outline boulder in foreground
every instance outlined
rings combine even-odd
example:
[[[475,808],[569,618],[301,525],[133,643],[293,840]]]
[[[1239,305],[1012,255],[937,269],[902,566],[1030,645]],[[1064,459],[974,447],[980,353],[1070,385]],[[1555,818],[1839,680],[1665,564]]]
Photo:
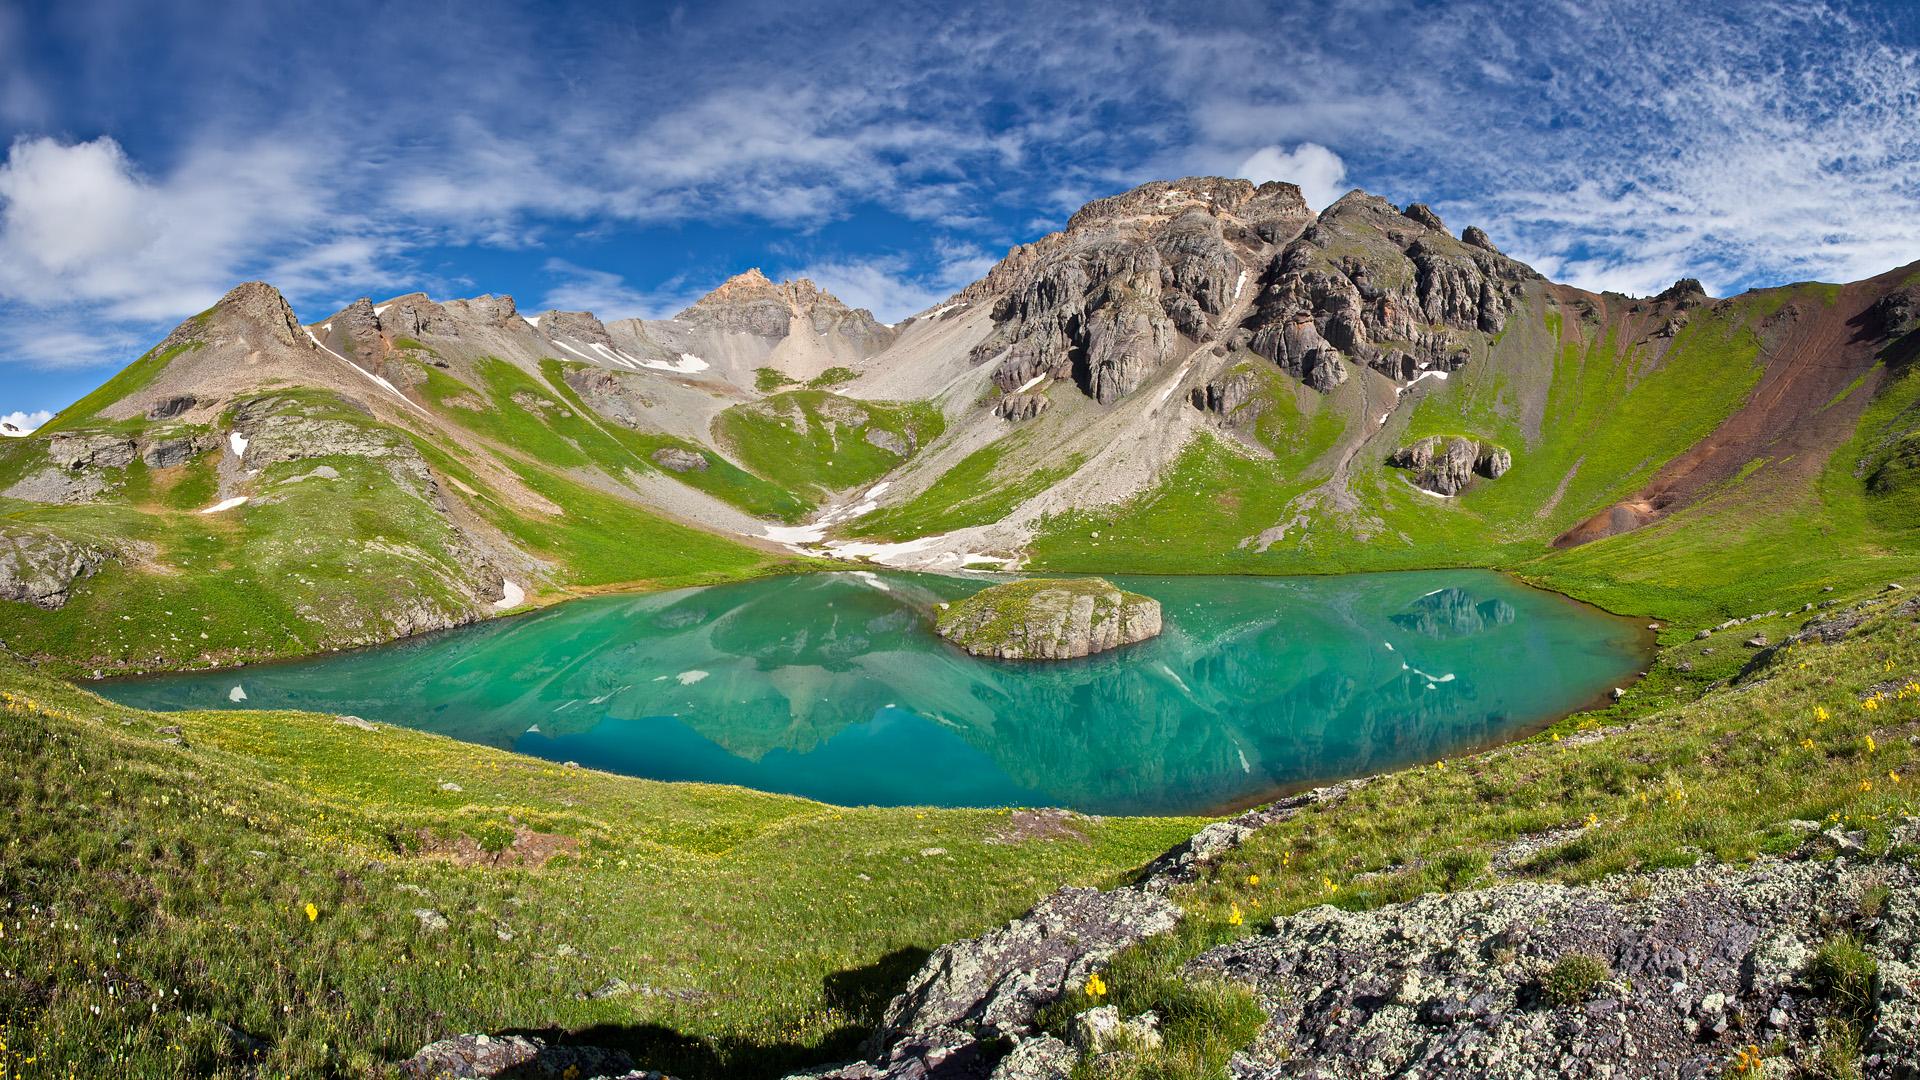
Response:
[[[974,655],[1013,659],[1065,659],[1079,657],[1157,636],[1161,631],[1160,602],[1141,595],[1123,591],[1102,578],[1030,579],[989,588],[938,613],[936,631]]]

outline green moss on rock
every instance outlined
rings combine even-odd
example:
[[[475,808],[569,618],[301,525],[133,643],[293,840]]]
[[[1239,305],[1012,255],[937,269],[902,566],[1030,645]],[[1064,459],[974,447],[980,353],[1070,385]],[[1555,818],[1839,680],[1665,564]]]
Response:
[[[1121,590],[1100,577],[1070,579],[1048,578],[1030,579],[988,588],[939,612],[936,631],[974,655],[1014,659],[1064,659],[1084,656],[1156,636],[1161,632],[1161,610],[1157,600]]]

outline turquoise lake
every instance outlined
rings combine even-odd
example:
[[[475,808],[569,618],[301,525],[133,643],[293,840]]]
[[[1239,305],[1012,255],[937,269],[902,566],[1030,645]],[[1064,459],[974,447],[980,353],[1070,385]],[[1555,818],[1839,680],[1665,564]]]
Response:
[[[366,717],[541,757],[654,779],[728,783],[848,805],[1063,806],[1101,815],[1201,813],[1226,810],[1283,790],[1413,764],[1512,738],[1595,701],[1644,666],[1652,636],[1635,624],[1489,571],[1436,571],[1290,578],[1109,576],[1117,585],[1161,601],[1165,630],[1159,638],[1075,661],[1008,661],[971,658],[932,633],[931,611],[1005,578],[873,572],[804,575],[672,592],[595,598],[351,653],[232,670],[104,682],[95,689],[116,702],[147,709],[298,709]]]

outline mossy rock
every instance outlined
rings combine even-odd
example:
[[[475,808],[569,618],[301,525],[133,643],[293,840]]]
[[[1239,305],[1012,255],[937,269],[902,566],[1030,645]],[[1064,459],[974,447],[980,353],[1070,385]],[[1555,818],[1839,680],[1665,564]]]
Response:
[[[1121,590],[1100,577],[1029,579],[989,588],[938,613],[936,631],[974,655],[1013,659],[1070,659],[1155,637],[1161,632],[1161,612],[1158,600]]]

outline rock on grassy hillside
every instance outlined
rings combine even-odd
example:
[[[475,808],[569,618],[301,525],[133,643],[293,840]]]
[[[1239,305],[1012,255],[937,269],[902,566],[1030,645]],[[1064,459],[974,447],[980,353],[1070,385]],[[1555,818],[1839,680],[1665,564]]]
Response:
[[[987,588],[940,611],[935,630],[971,654],[1010,659],[1064,659],[1080,657],[1155,637],[1162,630],[1159,601],[1120,589],[1098,577],[1069,579],[1035,578]]]

